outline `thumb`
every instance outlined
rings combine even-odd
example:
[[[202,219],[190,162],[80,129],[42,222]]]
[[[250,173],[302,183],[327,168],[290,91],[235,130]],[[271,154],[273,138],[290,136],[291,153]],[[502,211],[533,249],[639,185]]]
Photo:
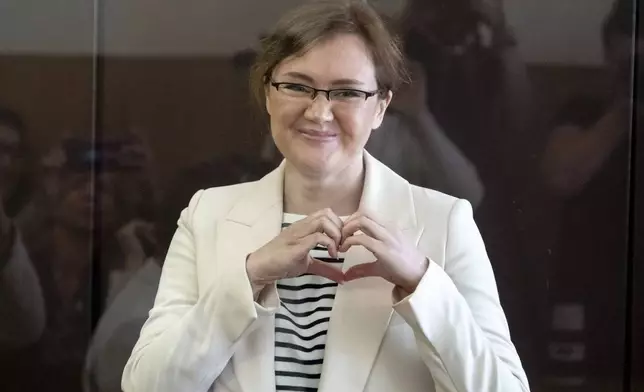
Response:
[[[338,283],[344,283],[346,279],[342,270],[329,264],[319,260],[309,257],[310,258],[307,273],[323,277]]]
[[[381,276],[379,272],[378,263],[376,262],[371,262],[353,266],[346,271],[344,275],[346,281],[349,281],[369,277],[377,277]]]

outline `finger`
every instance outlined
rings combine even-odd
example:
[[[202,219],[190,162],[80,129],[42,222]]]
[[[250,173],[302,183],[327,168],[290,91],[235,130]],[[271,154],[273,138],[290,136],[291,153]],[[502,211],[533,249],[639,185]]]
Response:
[[[341,239],[341,226],[342,222],[338,217],[329,216],[333,212],[323,212],[326,210],[322,210],[312,215],[311,215],[304,219],[295,223],[288,228],[293,231],[294,235],[299,238],[305,237],[315,232],[321,232],[326,234],[330,237],[333,238],[336,243],[339,243]]]
[[[364,247],[372,253],[377,256],[382,254],[384,245],[381,241],[377,240],[370,236],[365,234],[361,234],[357,235],[353,235],[349,237],[340,245],[339,250],[341,252],[346,252],[353,246],[360,245]]]
[[[319,245],[326,246],[330,254],[333,257],[337,258],[338,251],[338,247],[333,239],[324,234],[319,232],[316,232],[306,237],[302,238],[300,241],[301,246],[305,247],[307,252]]]
[[[381,277],[380,269],[377,262],[372,262],[356,265],[350,268],[344,273],[344,278],[346,282],[350,281],[363,278],[370,277]]]
[[[345,279],[344,274],[342,270],[329,264],[313,258],[311,258],[307,271],[306,272],[314,275],[323,277],[329,279],[338,283],[344,283]]]
[[[384,242],[390,241],[392,236],[389,230],[366,215],[360,215],[347,222],[342,229],[342,238],[346,239],[354,235],[357,231],[361,231],[366,234],[374,238]]]
[[[338,228],[342,227],[344,223],[343,222],[337,214],[330,208],[326,208],[318,212],[329,218]]]
[[[341,230],[341,226],[339,226],[327,216],[323,216],[313,223],[316,225],[316,231],[322,232],[332,238],[336,244],[340,244],[342,234]]]
[[[327,236],[327,238],[331,239],[333,246],[326,246],[329,253],[332,257],[338,258],[337,249],[341,240],[341,229],[334,224],[328,217],[324,216],[318,219],[318,221],[313,223],[318,225],[314,228],[318,232],[323,234]]]

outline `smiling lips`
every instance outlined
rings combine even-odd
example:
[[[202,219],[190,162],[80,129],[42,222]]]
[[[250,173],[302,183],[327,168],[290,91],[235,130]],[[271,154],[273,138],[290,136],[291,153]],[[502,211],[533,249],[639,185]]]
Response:
[[[327,142],[335,140],[337,134],[332,132],[318,131],[307,129],[299,129],[298,132],[303,136],[308,139],[317,141],[322,142]]]

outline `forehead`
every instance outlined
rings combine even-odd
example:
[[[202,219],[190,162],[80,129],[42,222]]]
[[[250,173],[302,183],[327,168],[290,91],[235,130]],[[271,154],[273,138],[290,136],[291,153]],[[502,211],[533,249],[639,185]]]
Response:
[[[20,139],[17,131],[5,125],[0,124],[0,143],[13,144],[19,143]]]
[[[356,35],[345,34],[332,37],[317,44],[304,54],[287,58],[278,65],[275,70],[275,76],[283,75],[290,72],[295,72],[307,75],[317,82],[322,84],[344,79],[354,79],[366,85],[375,85],[376,81],[375,68],[370,51],[362,39]]]

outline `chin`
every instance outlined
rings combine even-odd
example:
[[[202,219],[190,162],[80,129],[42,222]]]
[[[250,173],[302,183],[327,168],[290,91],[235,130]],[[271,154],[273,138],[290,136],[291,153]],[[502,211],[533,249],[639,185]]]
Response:
[[[315,170],[317,171],[324,170],[334,158],[337,152],[337,148],[328,148],[330,147],[310,145],[306,143],[297,142],[289,142],[287,146],[283,149],[278,147],[285,159],[294,166],[303,170]]]
[[[292,157],[292,159],[288,159],[292,166],[296,168],[298,171],[312,175],[322,175],[329,172],[331,169],[332,165],[330,157],[323,155],[314,156],[314,154],[305,154],[300,153]]]

